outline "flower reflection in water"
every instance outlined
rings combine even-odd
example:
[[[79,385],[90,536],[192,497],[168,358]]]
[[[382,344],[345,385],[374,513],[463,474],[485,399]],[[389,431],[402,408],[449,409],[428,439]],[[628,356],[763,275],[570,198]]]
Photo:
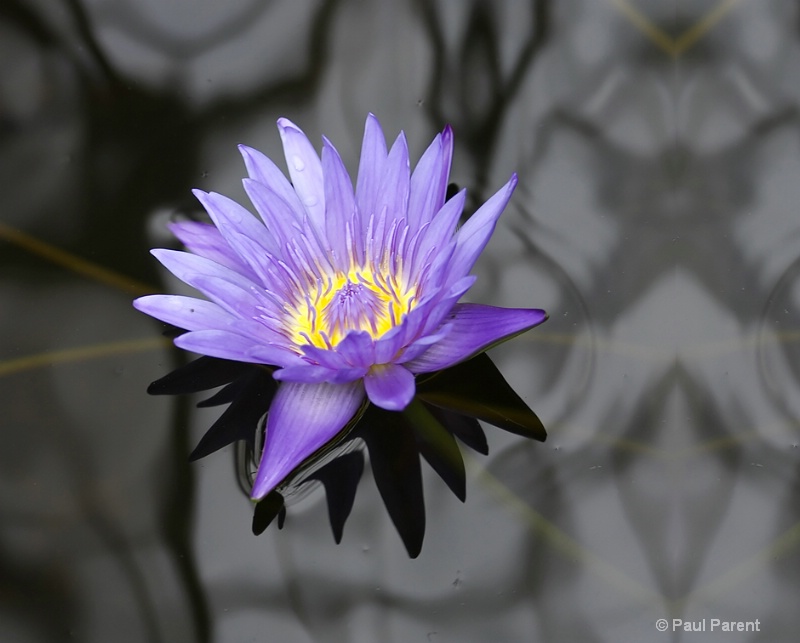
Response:
[[[401,412],[388,411],[369,404],[359,418],[351,422],[332,440],[297,466],[283,481],[281,485],[256,504],[253,522],[253,533],[260,534],[276,519],[281,528],[286,515],[285,500],[312,481],[321,482],[326,492],[330,523],[337,543],[341,541],[344,525],[350,513],[364,466],[362,450],[357,448],[360,439],[368,450],[374,478],[387,509],[410,555],[416,557],[421,549],[425,526],[425,516],[419,455],[423,457],[460,500],[466,497],[465,469],[458,442],[484,455],[488,454],[488,445],[479,419],[521,436],[542,441],[547,436],[541,422],[512,389],[486,354],[482,353],[453,367],[418,378],[415,399]],[[155,382],[148,389],[154,395],[195,393],[218,387],[223,388],[197,406],[205,407],[228,404],[225,411],[205,434],[191,455],[192,461],[201,458],[237,441],[244,441],[248,456],[243,463],[244,475],[251,485],[266,424],[265,418],[277,388],[272,368],[202,356]]]
[[[233,441],[245,438],[261,456],[249,493],[258,503],[253,529],[261,532],[276,515],[281,522],[285,511],[282,494],[290,482],[318,479],[326,488],[335,536],[339,540],[364,463],[356,451],[311,468],[333,445],[359,437],[366,443],[380,491],[411,556],[418,555],[425,527],[418,457],[421,453],[460,498],[464,498],[464,468],[455,438],[483,452],[486,444],[476,417],[530,437],[544,439],[544,429],[483,354],[487,349],[545,321],[546,313],[537,309],[508,309],[457,302],[476,280],[469,274],[518,182],[515,175],[457,230],[467,192],[447,196],[453,137],[449,127],[436,136],[411,173],[405,134],[401,133],[388,151],[379,122],[371,115],[367,118],[355,190],[337,150],[324,138],[321,158],[298,126],[282,118],[278,122],[291,183],[268,158],[251,148],[240,146],[249,175],[243,184],[262,221],[223,195],[194,191],[214,223],[180,222],[171,227],[189,252],[159,249],[152,252],[176,277],[200,291],[207,299],[170,295],[151,295],[135,300],[137,309],[187,331],[175,339],[176,346],[208,356],[194,363],[188,374],[195,391],[226,385],[204,404],[231,404],[192,455],[197,458]],[[153,392],[183,392],[187,373],[155,383]],[[264,414],[263,439],[256,444],[254,426]]]

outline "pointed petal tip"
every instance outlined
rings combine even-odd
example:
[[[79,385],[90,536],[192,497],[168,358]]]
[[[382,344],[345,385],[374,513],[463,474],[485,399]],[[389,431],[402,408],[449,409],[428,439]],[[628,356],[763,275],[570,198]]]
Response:
[[[250,146],[243,144],[237,144],[237,149],[247,165],[248,160],[253,158],[259,152]]]
[[[141,312],[145,312],[144,308],[146,307],[147,302],[142,300],[146,300],[154,295],[144,295],[146,296],[136,298],[132,301],[132,305],[136,310]]]
[[[301,131],[299,127],[289,119],[284,117],[280,117],[277,121],[277,124],[280,130],[292,129],[299,132]]]
[[[344,385],[320,384],[302,384],[282,383],[278,388],[267,415],[266,440],[251,493],[253,499],[262,498],[279,485],[297,466],[340,432],[357,412],[364,398],[364,389],[359,381]]]

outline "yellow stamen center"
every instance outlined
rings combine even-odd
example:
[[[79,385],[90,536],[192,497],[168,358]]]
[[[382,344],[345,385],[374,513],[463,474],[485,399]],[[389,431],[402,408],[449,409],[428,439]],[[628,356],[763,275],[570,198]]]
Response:
[[[352,330],[368,332],[372,338],[377,339],[401,322],[403,316],[412,310],[416,299],[416,287],[400,284],[394,275],[386,275],[375,272],[353,268],[347,273],[340,273],[319,281],[309,289],[304,299],[286,306],[289,316],[287,329],[293,342],[299,346],[311,344],[320,348],[331,348],[336,345]]]

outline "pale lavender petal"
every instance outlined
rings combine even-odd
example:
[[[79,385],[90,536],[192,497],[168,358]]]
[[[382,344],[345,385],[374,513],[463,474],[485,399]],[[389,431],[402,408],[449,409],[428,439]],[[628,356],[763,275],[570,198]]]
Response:
[[[379,214],[376,210],[376,202],[381,180],[384,174],[387,158],[387,151],[385,139],[380,125],[374,114],[369,114],[366,121],[356,185],[356,198],[363,228],[360,232],[364,232],[371,216]]]
[[[279,130],[290,175],[294,188],[302,203],[312,220],[319,230],[324,230],[324,224],[325,210],[323,176],[321,161],[314,148],[304,133],[293,123],[287,119],[281,117],[278,121]]]
[[[466,190],[462,189],[442,206],[436,214],[428,227],[420,237],[413,250],[411,257],[404,263],[404,267],[407,271],[406,278],[410,275],[418,274],[425,260],[430,257],[430,253],[445,246],[453,236],[460,217],[462,213],[466,197]]]
[[[240,144],[239,149],[243,157],[249,175],[251,179],[264,185],[289,205],[295,211],[302,212],[304,209],[293,187],[275,163],[259,151]]]
[[[200,291],[210,299],[232,313],[246,319],[253,319],[261,314],[261,311],[267,308],[268,301],[265,295],[260,294],[254,284],[242,275],[202,257],[183,252],[161,249],[155,249],[150,252],[158,258],[167,269],[184,282]]]
[[[213,301],[232,313],[244,319],[254,319],[259,315],[265,301],[258,297],[252,286],[246,289],[226,279],[214,276],[195,275],[188,283],[197,289]]]
[[[175,338],[174,343],[180,348],[200,354],[219,358],[252,363],[273,363],[278,366],[283,361],[284,353],[276,350],[275,361],[255,357],[250,354],[257,342],[253,339],[227,330],[199,330],[185,333]]]
[[[174,295],[148,295],[132,302],[137,309],[159,320],[190,331],[207,330],[222,330],[248,338],[251,342],[284,344],[288,343],[285,337],[270,325],[270,320],[245,317],[231,312],[216,303],[190,297]]]
[[[301,224],[304,214],[304,210],[295,208],[269,186],[251,179],[244,179],[243,185],[248,196],[270,232],[276,240],[276,245],[281,248],[288,240],[297,236],[301,229]]]
[[[236,232],[232,232],[228,234],[231,244],[236,246],[237,250],[247,263],[256,276],[256,283],[263,287],[268,291],[273,291],[279,286],[274,277],[275,271],[275,265],[276,260],[274,255],[266,250],[262,245],[255,241],[250,237]]]
[[[415,393],[415,383],[413,374],[402,366],[390,363],[375,365],[369,370],[364,379],[364,383],[367,395],[372,403],[381,408],[392,411],[401,411],[411,402]]]
[[[169,229],[188,250],[197,255],[208,259],[233,270],[249,278],[255,279],[255,274],[242,258],[237,255],[224,239],[218,229],[210,224],[191,221],[182,221],[168,224]]]
[[[543,310],[531,309],[508,309],[476,304],[456,304],[448,321],[453,326],[450,332],[440,341],[432,346],[418,358],[405,364],[408,369],[415,373],[425,373],[447,368],[465,360],[541,323],[546,320],[547,315]]]
[[[381,212],[385,207],[388,211],[391,219],[405,218],[408,208],[408,204],[410,184],[410,169],[408,149],[405,135],[401,131],[390,151],[386,163],[386,167],[381,181],[376,200],[376,211]]]
[[[354,245],[352,235],[348,239],[347,228],[348,223],[355,221],[353,217],[357,214],[353,189],[351,180],[343,163],[337,151],[327,138],[323,138],[322,162],[324,182],[326,211],[325,230],[327,236],[327,243],[334,253],[336,267],[345,272],[353,262]],[[360,222],[356,229],[360,230]]]
[[[230,282],[243,290],[250,290],[253,286],[253,282],[247,277],[233,270],[206,258],[185,252],[167,249],[154,249],[150,252],[177,278],[191,286],[198,288],[196,283],[199,278],[214,277]]]
[[[262,498],[273,489],[300,463],[334,437],[357,412],[364,398],[364,388],[360,380],[349,384],[302,384],[285,382],[280,385],[271,404],[267,420],[265,445],[251,494],[252,498],[257,500]]]
[[[447,188],[447,182],[449,179],[453,155],[454,139],[453,131],[450,125],[446,125],[442,133],[442,147],[443,151],[442,158],[442,166],[441,170],[443,173],[445,182],[444,191],[443,199],[446,194]]]
[[[136,309],[161,321],[186,330],[219,329],[235,323],[239,318],[226,311],[216,304],[208,301],[190,297],[175,295],[148,295],[134,300],[133,304]]]
[[[449,263],[448,271],[452,277],[459,278],[469,272],[494,231],[498,219],[509,200],[517,183],[517,177],[515,173],[505,185],[477,210],[458,231],[456,238],[457,245],[454,254]]]
[[[204,207],[227,243],[256,273],[263,274],[259,269],[263,262],[262,257],[267,254],[275,255],[279,252],[279,247],[274,238],[268,231],[264,224],[259,221],[246,209],[231,199],[217,193],[206,193],[200,190],[192,190],[195,196]],[[245,236],[250,242],[244,247],[238,240]]]
[[[281,381],[300,383],[317,383],[330,381],[335,375],[336,371],[321,365],[313,364],[304,361],[303,363],[289,366],[277,371],[273,375],[274,379]]]
[[[412,230],[417,230],[422,224],[429,222],[444,204],[449,170],[449,160],[445,159],[445,144],[443,140],[443,134],[439,134],[434,139],[417,164],[411,177],[408,218]]]

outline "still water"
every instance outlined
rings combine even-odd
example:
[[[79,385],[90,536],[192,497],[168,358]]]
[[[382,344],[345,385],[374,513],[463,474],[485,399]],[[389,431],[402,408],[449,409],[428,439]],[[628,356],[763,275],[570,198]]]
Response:
[[[486,1],[246,0],[5,0],[0,15],[0,432],[0,640],[6,642],[318,642],[787,642],[797,640],[800,569],[800,136],[800,8],[787,0],[528,0]],[[189,189],[215,190],[245,202],[238,142],[280,158],[277,117],[290,117],[316,142],[325,133],[354,173],[365,115],[376,113],[390,139],[404,129],[414,160],[446,122],[456,131],[452,180],[467,189],[470,212],[517,171],[520,185],[479,263],[469,300],[503,306],[546,308],[551,320],[490,354],[508,380],[548,427],[548,442],[535,444],[486,426],[491,455],[467,457],[467,503],[461,504],[428,468],[424,472],[427,531],[420,558],[409,560],[367,470],[340,545],[333,543],[320,490],[292,506],[284,529],[251,535],[252,506],[239,489],[232,448],[190,465],[186,458],[220,410],[194,408],[195,399],[147,397],[146,386],[185,360],[161,335],[162,327],[130,307],[133,296],[182,290],[147,253],[152,246],[174,246],[164,224],[199,209]]]

